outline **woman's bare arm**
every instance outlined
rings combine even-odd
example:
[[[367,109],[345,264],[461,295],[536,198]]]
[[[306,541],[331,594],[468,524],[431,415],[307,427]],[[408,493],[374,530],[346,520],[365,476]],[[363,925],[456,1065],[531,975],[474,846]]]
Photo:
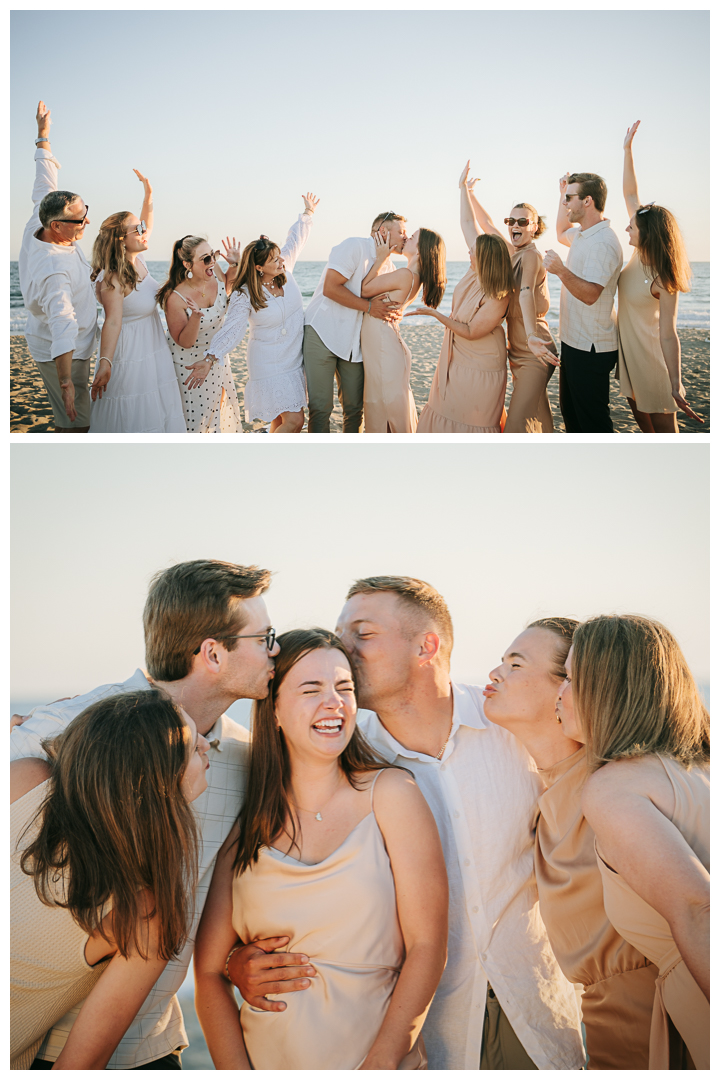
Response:
[[[624,156],[623,179],[623,193],[628,214],[632,218],[641,204],[638,193],[638,186],[634,166],[632,150],[632,142],[641,121],[636,121],[627,131],[623,144]]]

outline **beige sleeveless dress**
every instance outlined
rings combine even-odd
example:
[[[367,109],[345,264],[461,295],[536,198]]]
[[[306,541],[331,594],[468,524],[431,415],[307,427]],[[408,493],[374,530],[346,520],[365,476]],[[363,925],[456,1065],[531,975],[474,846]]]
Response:
[[[501,432],[507,376],[505,332],[501,324],[482,338],[475,340],[462,339],[446,327],[440,356],[433,380],[428,402],[420,416],[417,433],[460,433]],[[469,324],[485,297],[472,266],[454,289],[451,318]]]
[[[92,967],[85,961],[85,948],[89,935],[79,927],[67,909],[43,905],[36,893],[33,878],[22,872],[20,865],[22,850],[29,845],[35,833],[22,834],[45,798],[49,781],[45,781],[11,805],[11,861],[10,880],[11,912],[11,974],[10,995],[11,1017],[10,1069],[29,1069],[46,1033],[65,1013],[88,995],[107,965],[108,960]]]
[[[305,952],[318,973],[307,990],[270,997],[288,1002],[285,1012],[261,1012],[244,1003],[240,1015],[247,1050],[253,1069],[356,1070],[365,1058],[382,1023],[404,959],[404,944],[397,914],[394,879],[380,830],[372,809],[329,857],[311,866],[273,848],[261,848],[257,863],[233,881],[233,926],[242,940],[289,934],[288,952]],[[419,1069],[428,1067],[421,1036],[398,1069]]]
[[[618,302],[617,322],[619,359],[618,372],[621,394],[633,399],[640,412],[664,414],[678,412],[678,407],[672,396],[670,378],[660,345],[659,328],[659,300],[651,295],[653,276],[643,266],[638,254],[634,252],[629,262],[620,273],[617,286]]]
[[[361,328],[361,349],[364,371],[364,429],[366,433],[415,433],[417,426],[417,411],[410,384],[412,357],[408,347],[400,335],[399,320],[389,322],[364,314]],[[416,275],[413,273],[410,288],[404,295],[395,291],[387,295],[405,307],[416,290]]]
[[[659,968],[659,976],[657,980],[650,1040],[649,1069],[682,1068],[682,1048],[677,1041],[677,1033],[689,1051],[695,1069],[709,1069],[710,1005],[681,958],[666,920],[633,891],[621,876],[611,869],[598,855],[597,860],[603,880],[604,904],[609,919],[618,932]],[[671,820],[708,871],[710,863],[709,846],[709,767],[696,766],[687,771],[672,758],[658,756],[672,785],[675,796],[675,809]]]
[[[538,800],[539,815],[536,830],[535,864],[540,912],[558,963],[570,982],[583,984],[582,1016],[585,1027],[590,1070],[647,1070],[657,968],[640,952],[621,937],[608,920],[603,903],[603,888],[595,851],[595,836],[582,812],[581,795],[588,774],[586,748],[582,747],[575,754],[538,774],[547,787]]]
[[[511,296],[506,317],[508,345],[508,358],[513,386],[504,432],[509,433],[526,433],[528,420],[539,420],[543,432],[553,432],[554,425],[546,388],[555,370],[553,366],[539,359],[529,350],[520,301],[520,293],[523,288],[532,288],[537,319],[535,333],[546,343],[549,350],[557,355],[557,350],[545,317],[550,307],[550,301],[546,273],[542,265],[542,256],[533,243],[513,252],[511,257],[515,286]]]

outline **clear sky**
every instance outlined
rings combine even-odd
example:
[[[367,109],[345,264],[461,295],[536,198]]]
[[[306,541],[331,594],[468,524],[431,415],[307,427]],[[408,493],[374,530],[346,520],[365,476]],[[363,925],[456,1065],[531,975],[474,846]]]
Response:
[[[559,176],[567,170],[598,172],[609,182],[607,213],[625,245],[627,218],[621,191],[623,134],[635,119],[643,120],[635,145],[641,198],[668,206],[678,216],[692,260],[709,259],[709,13],[705,11],[126,11],[15,11],[11,13],[11,259],[16,257],[31,203],[36,102],[42,97],[53,112],[53,151],[63,166],[58,183],[84,196],[92,219],[83,245],[88,254],[101,219],[122,208],[139,212],[142,192],[132,167],[147,174],[155,186],[156,227],[149,258],[169,259],[173,241],[186,233],[206,234],[215,247],[229,231],[246,242],[263,232],[281,242],[301,206],[300,193],[310,189],[322,198],[314,230],[302,258],[324,261],[332,245],[349,235],[367,235],[375,214],[391,209],[444,235],[451,260],[467,257],[459,226],[457,176],[468,157],[481,181],[476,193],[498,224],[517,200],[530,201],[546,216],[552,231],[539,242],[542,251],[553,245]]]
[[[352,580],[374,574],[407,574],[431,581],[446,597],[455,623],[454,677],[483,684],[512,638],[534,617],[562,614],[585,618],[598,613],[635,611],[661,619],[676,635],[698,680],[709,676],[708,525],[708,446],[682,443],[553,446],[545,444],[363,444],[278,447],[267,440],[263,446],[234,443],[58,444],[50,455],[45,446],[12,444],[12,698],[36,703],[126,677],[144,662],[141,613],[149,580],[155,571],[183,560],[212,557],[264,566],[277,572],[267,602],[277,630],[313,625],[333,627]]]

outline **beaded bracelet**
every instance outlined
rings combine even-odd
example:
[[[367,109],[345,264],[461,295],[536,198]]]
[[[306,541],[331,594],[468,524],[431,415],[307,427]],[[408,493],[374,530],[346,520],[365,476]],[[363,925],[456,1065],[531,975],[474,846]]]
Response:
[[[230,959],[235,952],[244,947],[243,945],[238,945],[233,948],[228,955],[226,961],[225,966],[226,976],[228,981],[232,981],[229,974],[229,969],[228,967]]]

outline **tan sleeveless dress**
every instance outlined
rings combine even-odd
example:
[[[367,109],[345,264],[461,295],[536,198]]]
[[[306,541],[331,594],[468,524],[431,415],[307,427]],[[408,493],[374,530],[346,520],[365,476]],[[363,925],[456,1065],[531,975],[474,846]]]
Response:
[[[677,1032],[690,1053],[695,1069],[710,1069],[709,1032],[710,1005],[681,958],[666,920],[633,891],[621,876],[611,869],[598,855],[597,862],[602,876],[605,908],[611,922],[620,934],[659,968],[651,1029],[649,1069],[678,1068],[682,1050],[677,1041]],[[709,766],[685,769],[673,759],[658,755],[672,785],[675,796],[675,808],[671,820],[708,871],[710,863],[709,846]]]
[[[546,273],[542,265],[542,256],[533,243],[515,251],[511,256],[515,285],[509,304],[506,319],[508,343],[508,358],[513,387],[504,432],[509,433],[525,433],[527,421],[531,419],[539,421],[543,432],[553,432],[554,425],[546,388],[556,368],[536,357],[529,348],[520,303],[520,294],[523,287],[532,288],[536,314],[535,334],[547,343],[548,349],[557,355],[557,350],[545,317],[550,307],[550,301]]]
[[[645,956],[622,938],[608,920],[603,903],[603,888],[595,851],[595,835],[581,812],[581,793],[588,774],[585,747],[549,769],[537,771],[547,788],[538,799],[539,816],[536,831],[535,865],[541,915],[553,950],[564,975],[572,982],[583,984],[582,1011],[590,1069],[648,1070],[650,1031],[658,970]]]
[[[11,1069],[29,1069],[46,1033],[65,1013],[88,995],[107,965],[108,960],[92,967],[84,960],[88,934],[77,925],[68,910],[44,905],[36,894],[33,878],[23,873],[20,867],[21,854],[35,835],[34,831],[22,836],[26,825],[31,821],[46,795],[49,781],[45,781],[11,805],[11,859],[10,882],[11,908],[11,980],[10,993],[11,1015]]]
[[[440,356],[433,380],[428,402],[420,416],[417,433],[456,433],[501,432],[507,375],[505,330],[499,325],[482,338],[475,340],[462,339],[446,327]],[[451,318],[469,324],[485,297],[472,266],[454,289]]]
[[[273,848],[261,848],[257,863],[233,881],[233,926],[242,940],[289,934],[288,952],[305,952],[318,973],[309,988],[301,992],[269,996],[288,1002],[284,1013],[262,1012],[243,1003],[240,1018],[247,1050],[253,1069],[355,1070],[362,1064],[384,1019],[404,958],[404,944],[397,914],[394,879],[380,830],[372,809],[329,857],[311,866]],[[398,1069],[418,1069],[428,1067],[421,1036]]]
[[[364,429],[366,433],[415,433],[417,426],[417,411],[410,384],[412,357],[408,347],[400,335],[398,321],[389,322],[364,314],[361,328],[361,348],[364,372]],[[406,306],[411,296],[416,290],[416,275],[413,274],[410,288],[405,294],[389,293],[390,298]]]
[[[660,345],[659,328],[659,300],[652,296],[651,290],[653,277],[643,266],[636,251],[620,274],[617,287],[618,301],[617,321],[619,358],[618,369],[620,391],[625,397],[632,398],[640,412],[665,414],[677,412],[678,407],[672,396],[670,378]]]

